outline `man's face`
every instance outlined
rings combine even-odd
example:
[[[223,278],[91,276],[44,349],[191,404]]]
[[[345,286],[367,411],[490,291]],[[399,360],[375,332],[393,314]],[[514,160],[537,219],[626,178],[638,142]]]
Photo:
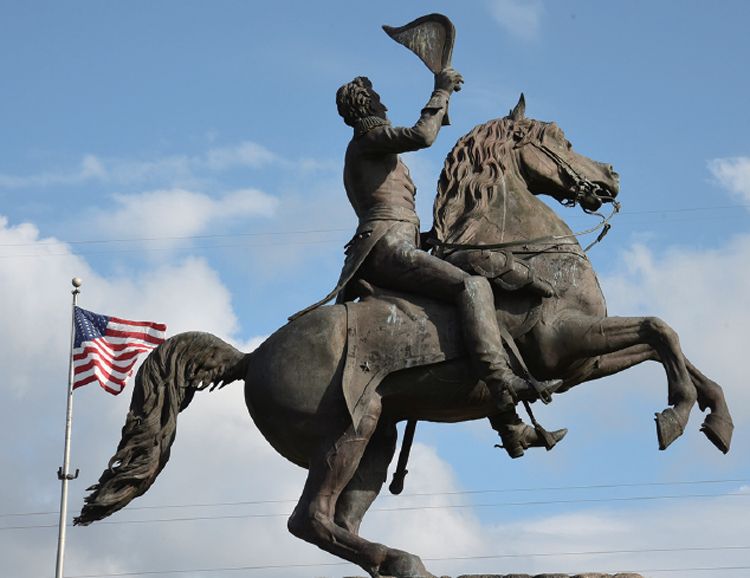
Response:
[[[369,88],[368,91],[370,95],[371,99],[370,107],[373,115],[387,120],[387,108],[380,100],[380,96],[371,88]]]

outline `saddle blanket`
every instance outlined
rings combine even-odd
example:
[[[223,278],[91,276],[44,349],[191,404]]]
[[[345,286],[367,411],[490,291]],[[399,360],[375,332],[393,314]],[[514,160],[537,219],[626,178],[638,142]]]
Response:
[[[456,307],[451,304],[415,295],[381,290],[360,281],[361,294],[365,295],[357,302],[347,302],[347,349],[343,380],[344,396],[355,427],[358,428],[367,404],[368,398],[387,375],[398,370],[438,363],[466,355],[461,328],[461,322]],[[527,331],[539,320],[541,299],[537,296],[524,292],[505,293],[496,305],[499,309],[499,318],[514,339]]]

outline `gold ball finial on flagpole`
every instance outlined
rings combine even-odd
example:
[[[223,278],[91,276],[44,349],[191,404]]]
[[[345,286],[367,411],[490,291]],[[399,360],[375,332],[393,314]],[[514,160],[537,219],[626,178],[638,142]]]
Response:
[[[83,282],[81,278],[77,277],[76,277],[72,279],[72,285],[77,288],[79,288],[82,284]]]

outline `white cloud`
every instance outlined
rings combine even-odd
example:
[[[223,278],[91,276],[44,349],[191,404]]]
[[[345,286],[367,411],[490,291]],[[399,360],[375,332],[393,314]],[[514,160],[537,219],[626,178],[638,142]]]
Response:
[[[81,163],[79,175],[82,180],[92,178],[107,179],[107,171],[102,161],[93,155],[85,155]]]
[[[22,176],[0,175],[0,186],[11,189],[23,188],[77,185],[92,181],[122,185],[152,181],[161,181],[172,182],[193,179],[191,166],[196,164],[183,154],[144,162],[116,159],[103,159],[91,154],[86,154],[76,169],[65,172],[44,172],[38,175]]]
[[[103,524],[69,529],[66,572],[71,575],[338,562],[336,558],[290,536],[285,520],[301,490],[306,473],[277,455],[253,425],[244,405],[241,383],[214,393],[200,393],[180,418],[179,432],[169,463],[149,493]],[[0,479],[3,513],[56,511],[60,485],[54,474],[61,458],[72,276],[84,277],[82,305],[98,312],[167,322],[170,334],[189,329],[205,330],[231,339],[238,329],[228,290],[204,260],[192,258],[153,268],[136,277],[104,278],[59,240],[41,238],[33,223],[11,227],[0,217],[0,245],[30,243],[42,256],[34,258],[7,257],[0,259],[0,284],[10,297],[0,302],[5,337],[0,352],[5,387],[0,388],[0,459],[14,474]],[[438,574],[568,572],[745,565],[739,551],[690,552],[683,548],[743,545],[736,538],[750,533],[750,517],[739,515],[747,497],[719,497],[705,501],[648,502],[649,507],[614,508],[575,506],[561,513],[547,507],[541,515],[507,517],[502,507],[482,519],[470,505],[453,469],[431,445],[414,444],[405,496],[379,499],[373,509],[427,506],[431,508],[370,513],[364,520],[363,536],[421,554],[430,570]],[[750,255],[750,238],[742,237],[720,252],[674,250],[659,256],[643,246],[625,251],[623,273],[602,280],[614,314],[657,314],[679,329],[685,350],[697,351],[696,363],[725,386],[733,398],[736,423],[747,419],[742,389],[743,329],[750,320],[743,293],[750,284],[750,274],[742,270]],[[95,481],[115,449],[127,409],[129,393],[115,398],[93,387],[76,391],[72,466],[81,469],[80,478],[71,483],[71,515],[80,507],[86,486]],[[0,546],[3,569],[8,575],[30,577],[46,575],[54,561],[55,515],[34,517],[32,523],[12,521],[14,525],[47,525],[51,528],[5,531]],[[288,578],[303,578],[312,575],[361,575],[352,565],[316,568],[286,568],[275,572]],[[165,509],[165,505],[288,500],[289,502]],[[565,553],[655,549],[675,551],[571,556]],[[126,523],[146,519],[195,518],[181,522]],[[701,578],[701,572],[683,572],[684,578]],[[502,480],[489,480],[486,486],[503,486]],[[706,328],[722,327],[706,338]],[[240,518],[197,519],[220,515]],[[240,346],[247,351],[258,338]]]
[[[116,185],[130,185],[144,183],[189,183],[198,180],[194,173],[196,161],[186,155],[173,155],[146,161],[138,161],[126,159],[100,159],[99,163],[103,166],[103,170],[99,177],[101,181]]]
[[[211,225],[216,225],[216,221],[254,216],[267,217],[273,216],[278,204],[278,199],[258,190],[248,189],[230,192],[217,199],[204,194],[181,189],[151,191],[133,195],[115,195],[114,199],[119,207],[113,211],[97,210],[93,220],[107,238],[165,238],[176,237],[186,237],[204,232]]]
[[[11,188],[44,187],[64,185],[73,185],[82,183],[93,179],[106,180],[108,177],[104,164],[99,159],[92,155],[85,155],[78,167],[74,170],[67,172],[44,172],[40,174],[22,177],[7,175],[0,175],[0,187]]]
[[[22,176],[0,175],[0,187],[14,188],[44,187],[79,184],[95,181],[117,185],[128,185],[144,183],[165,183],[172,186],[176,183],[188,184],[199,182],[206,171],[213,172],[223,171],[235,167],[259,168],[273,163],[284,162],[278,156],[256,143],[246,141],[234,146],[209,149],[204,155],[190,156],[184,154],[174,155],[143,161],[139,160],[115,158],[102,158],[92,154],[86,154],[76,169],[68,171],[44,172],[38,175]],[[303,160],[300,165],[305,166],[309,164],[309,160]]]
[[[542,17],[544,13],[544,6],[541,0],[490,0],[490,11],[497,22],[509,33],[524,40],[533,40],[539,37]]]
[[[456,493],[458,483],[450,465],[439,457],[436,448],[416,442],[411,450],[408,467],[410,472],[405,481],[406,490],[403,496],[389,497],[386,487],[383,488],[384,495],[373,505],[373,510],[365,519],[362,532],[369,539],[383,542],[418,554],[424,558],[442,557],[446,552],[458,552],[462,555],[471,555],[479,553],[485,544],[483,539],[477,539],[483,529],[471,509],[458,507],[467,503],[466,497]]]
[[[655,576],[654,568],[689,568],[693,566],[719,566],[744,565],[745,553],[722,550],[724,546],[743,546],[741,538],[750,530],[750,519],[736,515],[738,509],[744,509],[746,497],[735,497],[731,491],[708,500],[635,500],[626,507],[613,503],[602,505],[575,504],[575,498],[591,498],[590,492],[564,496],[573,500],[573,505],[561,506],[548,505],[534,514],[508,516],[508,508],[490,508],[491,515],[480,521],[476,510],[469,507],[473,500],[501,505],[513,501],[507,494],[490,494],[479,497],[464,493],[451,466],[439,457],[435,448],[415,443],[410,461],[404,496],[390,497],[384,492],[366,518],[362,528],[362,536],[419,554],[433,573],[449,575],[511,573],[530,574],[564,572],[573,575],[584,571],[615,572],[644,570],[644,576]],[[523,493],[523,500],[546,499],[539,491]],[[702,572],[684,572],[679,575],[688,578],[701,578]],[[493,480],[488,484],[507,489],[507,482]],[[646,495],[667,494],[671,492],[650,490]],[[554,484],[551,480],[538,479],[537,485]],[[632,490],[619,489],[620,495],[632,496]],[[706,548],[702,551],[691,552],[685,548]],[[697,557],[703,564],[691,564]]]
[[[41,239],[35,226],[28,223],[9,228],[6,217],[0,217],[0,245],[24,245],[25,256],[19,256],[6,246],[0,259],[0,283],[5,298],[0,303],[0,313],[5,335],[11,336],[0,349],[0,364],[7,369],[3,385],[21,394],[36,391],[47,384],[51,366],[60,369],[66,358],[66,341],[59,337],[69,333],[72,277],[81,277],[84,282],[80,299],[81,306],[98,312],[136,319],[149,319],[166,322],[170,333],[192,329],[212,331],[225,337],[235,333],[239,325],[230,305],[230,295],[215,273],[202,258],[189,257],[179,262],[154,268],[137,276],[122,278],[103,278],[87,264],[84,259],[71,253],[68,245],[53,238]],[[64,382],[64,369],[57,378]]]
[[[59,498],[59,483],[54,474],[62,456],[70,329],[71,277],[80,276],[84,282],[78,304],[90,310],[130,318],[167,322],[169,336],[185,330],[204,330],[232,341],[238,327],[228,290],[203,259],[189,258],[122,278],[104,278],[59,240],[41,238],[35,225],[27,223],[13,227],[0,216],[0,245],[23,244],[34,258],[0,254],[0,283],[4,297],[0,304],[3,333],[0,355],[4,381],[0,393],[0,460],[15,473],[0,479],[2,514],[55,511]],[[206,401],[207,412],[199,409],[189,418],[174,453],[174,479],[167,475],[155,491],[159,505],[212,500],[221,493],[246,499],[248,495],[277,495],[273,490],[301,486],[299,470],[280,459],[252,426],[243,402],[241,383],[215,395],[216,402]],[[91,529],[69,529],[66,574],[124,571],[178,565],[188,558],[183,550],[194,528],[177,525],[176,531],[164,534],[165,524],[156,524],[144,531],[144,525],[105,525]],[[117,444],[129,401],[130,383],[124,395],[114,397],[93,386],[75,391],[72,468],[81,470],[80,478],[70,484],[70,514],[81,507],[85,487],[96,481]],[[30,577],[48,574],[55,558],[55,515],[39,515],[3,519],[0,552],[4,574]],[[259,534],[252,549],[259,558],[274,549],[274,542],[291,541],[281,517],[276,530],[259,532],[254,527],[241,535]],[[224,549],[222,542],[232,543],[235,560],[243,551],[233,527],[218,531],[205,547],[216,552]],[[222,462],[232,478],[217,477],[209,464]],[[43,527],[3,531],[8,525]],[[271,473],[257,476],[254,466]],[[258,339],[248,339],[244,346],[257,344]],[[209,491],[196,499],[201,486]]]
[[[722,249],[705,251],[675,248],[658,255],[643,245],[636,245],[622,253],[623,267],[622,273],[601,279],[612,315],[657,315],[679,332],[682,349],[695,365],[724,388],[736,421],[750,419],[750,391],[745,385],[747,372],[739,361],[746,357],[747,328],[750,324],[750,305],[747,298],[747,290],[750,285],[750,235],[738,237]]]
[[[277,156],[258,144],[251,142],[244,142],[236,146],[213,149],[209,151],[206,156],[206,162],[209,168],[213,170],[224,170],[236,166],[246,166],[255,168],[270,164],[279,160]]]
[[[720,185],[741,198],[746,201],[750,201],[750,158],[746,157],[732,157],[734,158],[715,159],[708,162],[709,169]]]
[[[736,536],[744,535],[750,525],[745,517],[733,515],[733,511],[743,506],[743,498],[718,497],[709,501],[686,500],[653,502],[650,507],[632,507],[628,509],[582,507],[578,513],[546,516],[534,521],[503,524],[484,529],[487,545],[496,544],[495,551],[499,554],[516,552],[535,555],[494,561],[490,567],[502,566],[503,570],[530,573],[553,572],[576,573],[584,570],[615,573],[630,569],[648,576],[656,575],[655,569],[688,569],[679,576],[699,578],[702,572],[689,572],[690,567],[731,566],[734,560],[742,560],[743,554],[722,551],[721,546],[739,546]],[[689,548],[707,548],[700,552],[690,552]]]

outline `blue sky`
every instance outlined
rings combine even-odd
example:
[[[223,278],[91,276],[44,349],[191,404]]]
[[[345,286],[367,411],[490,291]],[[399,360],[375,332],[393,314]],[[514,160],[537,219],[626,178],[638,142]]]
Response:
[[[3,86],[0,114],[0,318],[4,326],[0,356],[6,379],[0,390],[0,457],[7,470],[0,480],[0,566],[19,578],[49,576],[55,561],[56,515],[60,489],[55,474],[62,457],[71,277],[83,277],[82,307],[102,313],[167,323],[169,335],[186,330],[210,331],[248,350],[286,321],[287,316],[326,294],[337,279],[345,245],[357,223],[342,190],[341,169],[350,132],[335,112],[334,91],[358,74],[370,77],[397,124],[412,124],[431,93],[432,78],[421,62],[382,33],[381,24],[400,25],[429,12],[446,13],[458,28],[453,63],[467,82],[451,103],[451,122],[431,149],[405,156],[419,189],[418,210],[426,230],[439,169],[454,141],[478,124],[506,114],[524,91],[528,117],[557,122],[579,153],[613,165],[621,176],[621,210],[604,242],[590,251],[613,315],[658,315],[678,330],[687,357],[724,387],[736,424],[733,450],[724,457],[697,431],[702,418],[696,408],[685,435],[665,452],[658,452],[652,414],[666,407],[665,373],[654,364],[575,389],[537,412],[544,426],[571,430],[561,446],[512,461],[497,449],[489,424],[419,425],[405,493],[430,495],[380,499],[374,509],[416,507],[366,517],[362,535],[421,554],[435,574],[638,570],[654,578],[740,577],[750,568],[748,395],[744,365],[750,279],[750,206],[749,7],[743,1],[626,2],[486,0],[370,3],[277,1],[272,2],[0,2],[0,74]],[[272,452],[248,418],[239,386],[199,398],[183,416],[171,462],[150,492],[105,524],[69,530],[66,577],[181,571],[180,576],[207,576],[200,569],[246,568],[244,576],[347,576],[359,572],[353,566],[324,566],[338,560],[286,534],[285,517],[302,487],[305,473]],[[82,471],[70,490],[71,516],[117,446],[129,399],[86,387],[75,395],[72,466]],[[574,231],[596,224],[577,209],[559,209]],[[202,520],[135,523],[148,517]]]

